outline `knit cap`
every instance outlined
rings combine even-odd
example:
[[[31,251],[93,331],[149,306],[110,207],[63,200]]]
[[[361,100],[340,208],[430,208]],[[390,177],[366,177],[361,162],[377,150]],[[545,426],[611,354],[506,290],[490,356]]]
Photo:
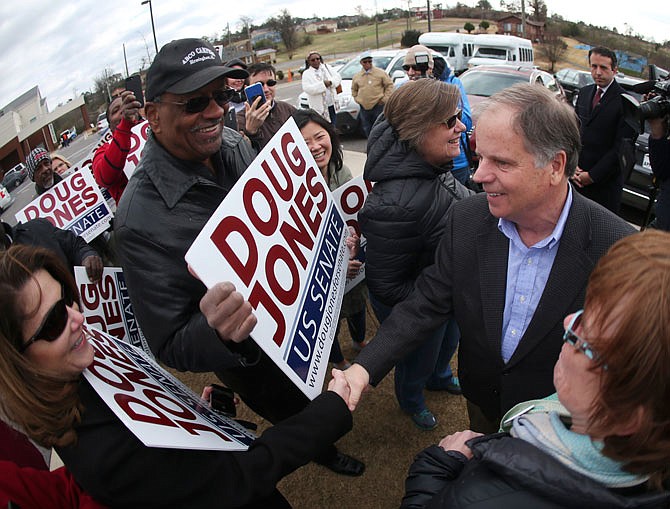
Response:
[[[41,147],[37,147],[31,151],[26,161],[26,165],[28,170],[28,174],[31,181],[34,181],[34,173],[36,169],[42,161],[46,159],[50,162],[51,160],[49,153],[45,149]]]

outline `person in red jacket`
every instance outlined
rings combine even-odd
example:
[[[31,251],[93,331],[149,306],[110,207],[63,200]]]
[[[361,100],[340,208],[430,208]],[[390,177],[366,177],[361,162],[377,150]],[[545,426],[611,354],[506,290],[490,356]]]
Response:
[[[113,134],[112,140],[98,149],[93,157],[93,172],[97,184],[108,189],[117,204],[118,203],[128,180],[123,170],[130,147],[131,139],[131,130],[133,126],[140,122],[141,118],[139,110],[142,105],[131,91],[126,90],[112,100],[107,109],[106,114],[110,129]]]

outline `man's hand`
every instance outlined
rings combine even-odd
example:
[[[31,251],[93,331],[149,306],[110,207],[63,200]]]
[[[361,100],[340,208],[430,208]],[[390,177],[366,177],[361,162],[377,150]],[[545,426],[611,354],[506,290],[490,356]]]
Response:
[[[323,82],[326,87],[329,88],[331,87],[332,83],[330,80],[324,80]]]
[[[257,323],[257,318],[252,314],[253,309],[250,303],[244,300],[243,296],[237,291],[231,282],[221,282],[209,289],[200,301],[200,309],[211,328],[215,329],[221,339],[225,341],[242,342],[247,338]]]
[[[668,134],[667,121],[663,118],[654,118],[647,120],[650,131],[650,136],[655,139],[660,139],[665,138]]]
[[[474,432],[470,430],[465,430],[445,437],[439,442],[439,446],[446,451],[457,451],[463,454],[468,459],[472,459],[473,455],[471,449],[464,443],[471,439],[482,435],[482,433]]]
[[[357,260],[349,260],[347,269],[347,273],[346,277],[347,279],[351,279],[357,275],[360,270],[361,266],[363,265],[361,261]]]
[[[574,175],[571,179],[576,186],[581,188],[585,186],[589,185],[593,183],[593,181],[588,172],[581,169],[581,168],[577,167]]]
[[[349,386],[350,395],[347,402],[349,409],[353,412],[361,398],[362,394],[369,386],[369,373],[359,364],[354,364],[346,370],[342,372]]]
[[[91,282],[96,283],[100,281],[102,275],[103,267],[103,261],[99,256],[95,255],[90,255],[82,261],[82,265],[85,267],[86,271],[88,277]]]
[[[349,386],[345,377],[344,372],[337,369],[333,368],[331,372],[333,377],[330,381],[328,385],[328,390],[336,393],[346,402],[348,402],[350,394]]]
[[[140,117],[139,111],[141,107],[141,105],[134,95],[132,91],[125,90],[121,94],[122,100],[122,104],[121,108],[123,117],[130,122],[134,124],[138,122]]]
[[[255,135],[263,124],[270,112],[272,105],[268,100],[260,106],[261,97],[257,97],[254,101],[252,105],[245,103],[245,129],[247,134],[251,135]]]

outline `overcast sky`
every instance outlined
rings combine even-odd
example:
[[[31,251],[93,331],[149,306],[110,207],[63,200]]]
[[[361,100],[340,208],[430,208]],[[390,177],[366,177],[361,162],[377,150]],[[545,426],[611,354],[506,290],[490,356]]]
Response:
[[[37,84],[51,111],[60,103],[93,88],[93,80],[106,68],[125,74],[123,48],[125,44],[130,74],[139,69],[143,58],[152,57],[155,52],[148,5],[141,5],[141,0],[118,0],[110,3],[96,0],[53,1],[39,0],[4,1],[0,5],[0,108]],[[378,10],[407,6],[407,0],[340,0],[332,1],[296,0],[224,0],[153,0],[153,11],[159,48],[170,40],[180,38],[220,35],[229,22],[232,31],[237,31],[242,16],[247,16],[259,23],[287,8],[292,16],[303,17],[353,14],[359,4],[369,16]],[[634,32],[660,42],[670,39],[670,9],[668,0],[644,0],[637,2],[618,0],[546,0],[550,14],[557,13],[570,20],[617,28],[621,33],[630,26]],[[424,0],[410,0],[412,6],[424,5]],[[478,0],[460,0],[464,4],[475,5]],[[494,8],[499,8],[499,0],[489,0]],[[443,5],[455,6],[455,2],[445,1]]]

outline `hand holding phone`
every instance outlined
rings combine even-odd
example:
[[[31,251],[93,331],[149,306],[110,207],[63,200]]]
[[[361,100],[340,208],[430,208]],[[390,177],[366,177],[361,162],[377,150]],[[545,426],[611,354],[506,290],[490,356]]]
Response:
[[[248,103],[252,106],[257,96],[262,98],[261,99],[258,105],[259,106],[266,102],[265,94],[263,90],[263,85],[260,83],[256,83],[249,86],[245,87],[244,91],[247,98]]]
[[[133,93],[136,99],[140,104],[141,109],[144,105],[144,98],[142,89],[142,85],[140,75],[136,74],[126,78],[125,83],[125,88]]]

